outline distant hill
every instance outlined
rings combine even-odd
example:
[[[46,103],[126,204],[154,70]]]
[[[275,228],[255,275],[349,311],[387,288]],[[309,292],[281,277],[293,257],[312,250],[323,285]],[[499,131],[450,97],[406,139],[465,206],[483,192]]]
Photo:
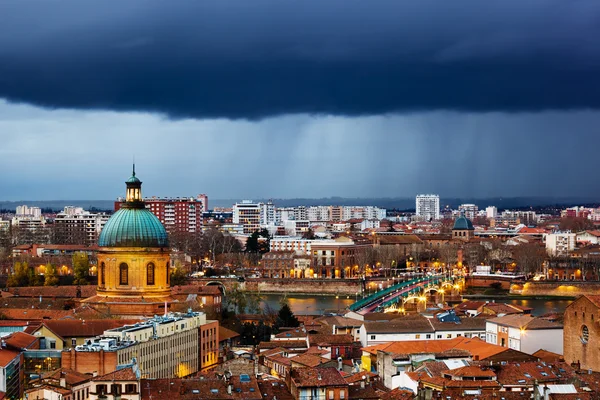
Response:
[[[558,205],[563,206],[586,205],[592,205],[600,203],[600,199],[595,198],[569,197],[554,198],[550,197],[523,197],[501,198],[485,198],[481,199],[471,198],[448,198],[440,197],[440,207],[450,206],[452,208],[456,208],[461,204],[476,204],[480,209],[490,206],[495,206],[499,209],[509,209]],[[317,199],[309,198],[275,199],[271,199],[277,207],[332,205],[354,206],[371,205],[387,209],[408,210],[415,210],[415,198],[354,198],[330,197]],[[209,204],[211,208],[216,207],[231,207],[234,203],[242,201],[240,199],[209,199]],[[252,199],[256,202],[266,202],[270,199]]]
[[[472,198],[448,198],[440,197],[440,207],[449,206],[456,209],[460,204],[469,203],[476,204],[480,209],[493,205],[499,209],[536,208],[543,206],[559,206],[563,207],[579,205],[599,207],[600,199],[579,197],[563,197],[559,198],[547,197],[529,197],[489,198],[480,199]],[[358,206],[371,205],[383,208],[409,211],[415,209],[415,198],[355,198],[329,197],[327,198],[307,198],[271,199],[277,207],[309,206],[326,205]],[[91,209],[111,211],[114,209],[114,200],[59,200],[45,201],[24,200],[20,201],[0,201],[0,210],[6,210],[14,212],[17,206],[25,204],[55,211],[60,211],[66,206],[79,206],[87,210]],[[209,207],[231,207],[234,203],[243,201],[240,199],[209,199]],[[270,199],[252,199],[256,202],[266,202]]]
[[[114,208],[114,200],[53,200],[47,201],[25,200],[20,201],[0,201],[0,210],[6,210],[14,212],[17,206],[22,205],[35,206],[44,209],[49,209],[53,211],[59,211],[63,210],[65,206],[71,206],[82,207],[87,210],[93,209],[105,211],[112,211]]]

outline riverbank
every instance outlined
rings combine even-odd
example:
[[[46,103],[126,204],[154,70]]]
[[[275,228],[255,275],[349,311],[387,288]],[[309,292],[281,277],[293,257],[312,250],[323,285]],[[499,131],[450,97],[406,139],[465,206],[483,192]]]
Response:
[[[499,295],[477,294],[468,294],[462,295],[463,299],[476,300],[486,299],[501,300],[561,300],[575,300],[577,296],[551,295],[529,295],[507,294]]]

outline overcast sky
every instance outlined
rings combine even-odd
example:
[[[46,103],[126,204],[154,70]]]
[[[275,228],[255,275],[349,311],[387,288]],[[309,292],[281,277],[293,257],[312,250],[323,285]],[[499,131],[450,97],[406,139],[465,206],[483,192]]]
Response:
[[[0,1],[0,200],[109,199],[122,195],[134,155],[145,196],[188,196],[206,192],[211,198],[322,197],[410,197],[425,191],[452,197],[525,196],[599,196],[600,91],[600,3],[596,0],[508,0],[485,2],[480,0],[403,2],[395,0],[305,0],[298,2],[275,0],[85,1]]]

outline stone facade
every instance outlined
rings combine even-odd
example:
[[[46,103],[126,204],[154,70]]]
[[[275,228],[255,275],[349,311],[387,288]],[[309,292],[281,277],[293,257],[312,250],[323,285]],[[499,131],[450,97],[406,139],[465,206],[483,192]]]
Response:
[[[168,249],[156,248],[114,247],[116,248],[100,248],[98,252],[98,284],[97,293],[101,296],[117,297],[124,296],[162,297],[171,295],[169,280],[170,262]]]
[[[596,371],[600,371],[600,353],[598,349],[600,346],[600,326],[598,322],[600,318],[600,296],[595,295],[593,296],[582,296],[568,306],[564,314],[564,358],[567,363],[578,363],[581,369]]]

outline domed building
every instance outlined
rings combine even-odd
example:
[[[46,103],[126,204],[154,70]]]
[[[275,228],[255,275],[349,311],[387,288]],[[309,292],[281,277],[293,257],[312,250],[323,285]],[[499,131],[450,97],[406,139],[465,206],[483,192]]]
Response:
[[[472,223],[462,212],[460,216],[456,219],[452,230],[452,238],[455,239],[468,240],[474,236],[474,228]]]
[[[126,199],[120,209],[112,215],[103,228],[98,241],[98,278],[97,295],[82,302],[104,304],[112,314],[127,315],[141,315],[163,313],[168,302],[172,301],[170,285],[170,251],[167,232],[156,216],[146,208],[142,199],[141,188],[142,182],[136,177],[134,165],[132,176],[126,181]]]

